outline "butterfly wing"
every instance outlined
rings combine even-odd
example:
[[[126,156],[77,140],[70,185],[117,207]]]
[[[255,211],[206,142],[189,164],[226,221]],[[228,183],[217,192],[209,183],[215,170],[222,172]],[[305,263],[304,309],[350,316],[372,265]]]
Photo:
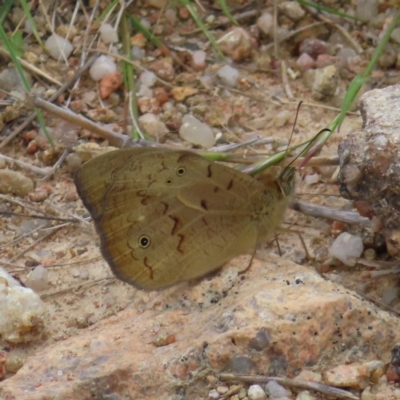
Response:
[[[180,151],[176,152],[160,149],[124,149],[97,157],[83,166],[76,179],[77,190],[85,205],[91,213],[101,240],[102,253],[110,265],[115,275],[135,286],[145,289],[156,289],[172,285],[180,281],[198,277],[210,272],[232,257],[255,247],[258,235],[249,205],[249,199],[262,190],[263,185],[245,174],[212,162],[192,153]]]

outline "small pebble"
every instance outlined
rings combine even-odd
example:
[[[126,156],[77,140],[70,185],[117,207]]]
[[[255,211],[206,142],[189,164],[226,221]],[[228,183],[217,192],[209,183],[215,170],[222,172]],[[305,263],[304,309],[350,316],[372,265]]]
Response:
[[[116,299],[114,295],[110,292],[107,292],[103,297],[103,302],[102,300],[103,305],[107,308],[109,308],[115,305],[116,301]]]
[[[151,23],[148,18],[144,18],[142,19],[141,19],[140,23],[144,28],[149,30],[150,28],[151,30]],[[160,0],[165,4],[166,1],[164,0]],[[164,7],[164,6],[165,5],[161,6]]]
[[[265,34],[267,35],[271,35],[273,30],[273,16],[269,13],[263,13],[258,19],[256,23],[257,27]]]
[[[312,86],[312,97],[317,100],[322,100],[326,98],[331,97],[335,94],[338,84],[338,75],[336,67],[333,65],[329,65],[328,67],[322,68],[316,70],[314,80]]]
[[[138,46],[132,46],[131,51],[132,60],[134,61],[138,61],[142,60],[145,56],[145,51],[141,48]]]
[[[161,121],[158,118],[155,114],[151,113],[147,113],[139,117],[139,124],[143,131],[150,136],[158,141],[168,132],[166,125]]]
[[[276,382],[275,381],[271,381],[267,383],[266,388],[266,389],[269,394],[269,398],[271,399],[289,397],[289,392],[282,386]]]
[[[296,400],[317,400],[317,398],[308,391],[302,391],[297,395]]]
[[[223,84],[230,87],[236,87],[239,76],[239,71],[236,69],[228,65],[225,65],[225,66],[219,69],[217,73],[218,76]]]
[[[215,143],[215,138],[212,130],[207,124],[203,123],[195,117],[187,113],[182,119],[182,124],[179,130],[179,134],[182,139],[187,141],[193,144],[198,145],[205,148],[211,148]]]
[[[218,386],[216,390],[219,392],[217,393],[223,394],[227,393],[229,389],[228,387],[224,386]]]
[[[391,305],[392,303],[393,302],[399,298],[399,291],[397,287],[391,287],[384,289],[384,291],[382,293],[382,297],[383,303],[385,303],[387,305]]]
[[[20,197],[24,197],[33,190],[34,185],[32,180],[24,175],[20,172],[7,169],[0,169],[0,193],[7,194],[12,194]]]
[[[251,385],[248,390],[248,395],[249,399],[254,400],[265,400],[267,397],[265,392],[260,385]]]
[[[360,19],[366,22],[370,21],[371,20],[377,16],[378,12],[378,1],[376,0],[357,0],[355,1],[356,5],[355,16]]]
[[[296,62],[297,66],[303,71],[305,71],[314,67],[315,65],[315,61],[311,56],[306,53],[302,53],[299,57]]]
[[[205,69],[206,65],[205,63],[206,59],[206,53],[202,50],[197,50],[192,53],[191,67],[196,71],[202,71]]]
[[[283,127],[289,120],[293,114],[291,111],[283,109],[275,114],[272,121],[273,122],[273,126],[277,128]]]
[[[319,182],[319,174],[315,173],[317,174],[306,175],[304,179],[304,182],[306,186],[315,184]]]
[[[306,53],[312,57],[314,59],[315,59],[319,56],[317,55],[326,54],[328,51],[329,46],[328,43],[319,39],[311,38],[306,38],[301,44],[299,48],[299,52],[302,53]]]
[[[172,25],[175,25],[177,21],[177,15],[176,11],[172,8],[168,8],[165,12],[165,16],[167,21]]]
[[[146,5],[152,7],[160,9],[162,9],[166,6],[167,2],[166,0],[146,0]],[[147,29],[150,27],[146,27]]]
[[[47,288],[48,284],[48,272],[46,268],[42,265],[39,265],[33,269],[29,274],[27,278],[27,286],[29,287],[36,292],[38,292],[43,290]]]
[[[371,388],[368,387],[362,392],[361,396],[361,400],[374,400],[376,399],[376,395],[371,392]]]
[[[220,397],[220,393],[216,390],[214,389],[210,391],[208,395],[209,399],[219,399]]]
[[[343,61],[343,63],[347,64],[349,60],[357,56],[356,52],[351,48],[345,47],[344,47],[340,49],[336,55],[338,57]]]
[[[364,389],[368,386],[369,382],[369,369],[364,365],[353,363],[355,364],[344,365],[340,365],[330,370],[325,371],[323,375],[324,383],[328,385],[341,388],[343,387],[355,389]]]
[[[108,57],[104,55],[102,55],[94,62],[89,71],[89,73],[91,77],[94,81],[99,81],[106,76],[112,73],[116,72],[117,68],[116,64]]]
[[[151,69],[156,75],[162,79],[167,81],[170,82],[174,79],[175,75],[175,71],[171,60],[169,59],[162,59],[153,62],[149,65],[149,69]]]
[[[107,23],[103,23],[100,27],[99,32],[100,32],[100,36],[102,41],[107,44],[112,43],[117,43],[118,41],[118,35],[116,31],[111,25]]]
[[[242,28],[236,27],[230,31],[220,38],[217,42],[222,52],[230,57],[235,61],[241,61],[251,56],[253,48],[253,40],[248,32]]]
[[[29,34],[33,33],[33,28],[32,30],[31,22],[27,19],[25,19],[24,28],[25,33]]]
[[[360,257],[363,251],[363,243],[361,237],[352,235],[346,232],[344,232],[335,239],[329,250],[329,256],[335,257],[341,261],[346,265],[350,266],[354,266],[356,263],[354,259],[356,257]]]
[[[285,1],[279,4],[279,8],[282,12],[286,16],[293,21],[297,21],[301,19],[305,16],[305,12],[301,5],[297,2],[293,1]]]
[[[155,73],[150,71],[145,71],[140,75],[139,80],[142,84],[143,85],[150,88],[154,86],[154,85],[157,81],[157,77]]]
[[[73,50],[72,44],[66,39],[56,34],[52,34],[45,42],[45,46],[51,57],[57,60],[61,58],[68,59],[71,54]]]

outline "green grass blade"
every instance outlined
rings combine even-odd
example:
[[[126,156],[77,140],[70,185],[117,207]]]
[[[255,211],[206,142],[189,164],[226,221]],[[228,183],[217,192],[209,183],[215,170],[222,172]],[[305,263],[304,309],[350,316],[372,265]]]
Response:
[[[358,18],[335,10],[324,6],[319,4],[317,4],[307,0],[297,0],[298,3],[303,5],[306,6],[311,7],[319,11],[324,11],[334,15],[336,15],[343,18],[347,18],[353,20],[361,22],[366,22]]]
[[[11,9],[14,5],[15,1],[13,0],[8,0],[10,1],[5,1],[1,8],[0,9],[0,24],[3,25],[5,20]]]
[[[235,19],[230,12],[226,3],[226,0],[218,0],[218,4],[219,4],[223,12],[226,16],[234,25],[239,26],[239,24]]]
[[[104,19],[113,8],[117,6],[120,2],[120,0],[114,0],[108,5],[106,7],[101,14],[95,21],[95,23],[99,23],[103,21]]]
[[[202,31],[216,51],[221,58],[225,59],[224,55],[220,49],[214,37],[203,22],[202,22],[201,18],[194,7],[192,3],[188,0],[178,0],[181,4],[185,6],[189,12],[196,23]]]
[[[25,90],[29,93],[31,92],[31,88],[29,83],[26,77],[23,69],[16,54],[12,45],[3,28],[3,25],[0,24],[0,37],[3,42],[5,47],[8,51],[16,69],[20,77]],[[40,109],[35,108],[35,112],[37,116],[43,130],[50,144],[54,147],[54,143],[47,129]]]
[[[20,4],[25,14],[25,15],[29,22],[33,33],[39,45],[43,48],[45,48],[44,44],[41,39],[37,29],[36,24],[33,18],[26,0],[20,0]]]
[[[159,48],[164,47],[164,46],[163,42],[154,35],[151,31],[144,27],[136,17],[132,15],[128,15],[133,27],[138,31],[143,34],[146,38],[148,40],[154,45]]]
[[[138,122],[139,114],[137,101],[135,81],[136,79],[136,71],[132,63],[124,61],[123,64],[123,73],[125,86],[129,92],[131,97],[131,103],[130,101],[132,119],[134,119],[132,126],[132,137],[135,139],[143,139],[152,140],[152,139],[140,131],[139,123]],[[126,59],[131,60],[130,32],[130,27],[128,21],[128,17],[125,12],[122,17],[120,26],[122,39],[123,53]]]

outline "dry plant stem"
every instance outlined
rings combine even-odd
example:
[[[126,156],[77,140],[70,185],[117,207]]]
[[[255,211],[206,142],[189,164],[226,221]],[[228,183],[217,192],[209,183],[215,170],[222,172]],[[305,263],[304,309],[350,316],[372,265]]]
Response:
[[[338,30],[339,32],[344,38],[351,46],[355,50],[357,54],[361,54],[364,50],[362,48],[351,36],[347,30],[338,24],[334,22],[317,11],[310,7],[305,7],[308,11],[311,14],[316,18],[325,23],[328,24]]]
[[[17,57],[22,66],[31,72],[42,77],[48,81],[56,85],[61,87],[62,83],[58,81],[38,68],[30,64],[26,61],[18,57]],[[7,56],[9,59],[9,53],[6,49],[0,48],[0,55]]]
[[[297,107],[300,101],[303,101],[302,106],[302,107],[306,106],[310,107],[326,109],[327,110],[331,110],[335,112],[339,112],[342,110],[339,108],[311,102],[310,100],[304,101],[301,99],[294,98],[294,103],[284,99],[279,99],[281,105],[287,104],[290,105],[294,105]],[[349,111],[345,114],[348,115],[353,115],[358,116],[361,114],[358,112],[353,112]],[[274,99],[278,99],[279,98],[273,97]]]
[[[373,278],[368,282],[375,282],[375,279],[378,278],[389,275],[396,274],[396,275],[399,274],[400,270],[400,266],[396,268],[390,269],[388,270],[372,271],[369,273],[371,278]]]
[[[69,291],[83,289],[81,288],[86,288],[90,286],[94,285],[103,281],[109,281],[111,282],[116,280],[117,279],[113,276],[105,276],[107,277],[100,278],[86,283],[82,283],[71,286],[70,286],[66,288],[51,292],[45,293],[39,297],[43,299],[58,295]]]
[[[9,260],[9,262],[13,262],[24,255],[25,253],[34,247],[39,243],[44,240],[63,227],[67,225],[68,224],[63,224],[52,228],[41,237],[39,238],[33,243],[16,255]]]
[[[63,154],[60,157],[57,161],[53,166],[49,172],[43,179],[43,180],[47,180],[53,177],[53,176],[56,171],[62,164],[67,157],[69,153],[69,150],[64,150]]]
[[[237,385],[233,387],[220,397],[220,400],[228,399],[228,397],[233,395],[238,394],[243,387],[242,385]]]
[[[282,59],[281,66],[281,75],[283,84],[285,91],[286,95],[291,101],[294,97],[290,87],[288,78],[287,73],[287,69],[286,62],[283,60]]]
[[[373,303],[377,306],[383,310],[389,311],[394,313],[394,314],[399,316],[400,312],[389,305],[384,303],[380,300],[374,298],[363,292],[359,290],[354,290],[353,288],[343,285],[346,289],[354,291],[360,296],[364,299]],[[373,283],[374,285],[376,284],[376,280],[374,279],[369,281],[369,282],[364,284],[362,290],[367,290],[367,287],[369,283]]]
[[[104,260],[102,256],[98,256],[100,257],[96,257],[89,259],[87,259],[70,263],[64,263],[48,265],[46,267],[47,269],[54,268],[63,268],[78,265],[86,264],[91,263],[97,261]],[[11,273],[10,274],[22,272],[31,267],[18,265],[19,264],[10,263],[3,260],[1,260],[2,265],[8,266],[16,269],[7,272]]]
[[[13,198],[0,194],[0,201],[1,199],[3,203],[8,202],[15,205],[20,207],[24,209],[27,209],[38,214],[42,214],[45,215],[45,212],[44,212],[40,209],[34,207],[30,204],[25,203],[25,202],[18,199]]]
[[[44,176],[48,175],[49,171],[49,167],[41,168],[32,165],[16,159],[0,154],[0,158],[2,158],[7,161],[11,163],[14,163],[22,167],[30,170],[40,175]],[[0,148],[2,147],[0,144]]]
[[[314,157],[307,162],[307,166],[335,166],[339,165],[339,157],[337,156],[317,156],[319,157]],[[297,167],[301,165],[304,161],[305,157],[300,157],[296,159],[293,157],[287,157],[284,161],[283,165],[286,166],[290,164],[293,166]]]
[[[84,66],[80,67],[71,78],[67,80],[65,84],[64,84],[50,97],[48,101],[51,102],[55,100],[79,79],[83,73],[91,66],[98,57],[98,55],[94,55],[86,62]],[[4,147],[9,143],[21,132],[36,118],[36,114],[34,112],[28,117],[27,117],[23,123],[13,131],[13,133],[4,140],[0,145],[0,149]]]
[[[352,394],[344,390],[317,383],[294,379],[275,377],[271,377],[255,375],[238,375],[226,373],[218,375],[221,381],[237,381],[251,383],[267,383],[271,381],[274,381],[282,385],[299,389],[311,390],[331,396],[334,398],[342,399],[355,400],[359,400],[359,397]]]
[[[279,58],[278,51],[278,38],[277,40],[278,34],[278,17],[277,0],[274,0],[273,3],[273,24],[274,44],[274,56],[276,60]]]
[[[87,27],[83,36],[82,48],[82,52],[80,62],[82,66],[82,68],[85,64],[85,60],[87,56],[87,43],[92,25],[93,20],[98,8],[98,6],[99,0],[97,0],[93,7],[90,17],[88,17],[85,7],[81,2],[82,10],[87,20]],[[74,83],[73,89],[74,89],[79,85],[80,81],[80,76]],[[67,107],[69,106],[71,99],[71,93],[70,95],[65,103]]]
[[[2,245],[0,245],[0,248],[6,248],[6,247],[10,248],[20,242],[27,237],[44,228],[42,227],[44,226],[39,226],[28,232],[9,242],[5,243]]]
[[[103,127],[99,125],[80,115],[76,114],[69,110],[63,109],[52,104],[44,100],[36,97],[33,101],[34,106],[40,108],[57,116],[62,119],[78,126],[82,128],[87,129],[96,134],[102,138],[106,140],[112,145],[119,147],[124,147],[130,140],[128,136],[117,133]]]
[[[309,203],[303,201],[293,200],[289,205],[292,209],[314,217],[320,217],[324,218],[343,222],[353,224],[367,222],[370,220],[367,218],[362,216],[356,212],[346,211],[332,208],[324,206],[317,205]]]
[[[236,155],[234,154],[229,157],[229,162],[235,163],[248,164],[252,164],[264,159],[269,155],[255,154],[246,154],[244,155],[240,154]],[[310,159],[306,166],[333,166],[338,165],[339,162],[338,157],[315,157]],[[294,157],[289,157],[276,165],[285,167],[290,164],[294,167],[299,167],[304,160],[304,157],[299,158],[294,161]]]
[[[72,112],[72,111],[63,109],[52,104],[40,98],[35,98],[33,101],[34,106],[38,107],[51,113],[71,123],[80,127],[91,131],[103,139],[108,141],[110,145],[118,147],[131,147],[134,142],[137,146],[148,147],[160,147],[169,148],[167,146],[143,139],[132,141],[132,139],[127,136],[107,129],[91,121],[90,120]]]
[[[263,138],[259,138],[251,139],[242,143],[236,143],[214,147],[209,150],[210,151],[218,153],[225,152],[234,151],[240,148],[249,146],[254,145],[270,144],[275,143],[275,139],[272,137],[267,137]]]
[[[300,28],[292,32],[283,38],[277,41],[278,44],[282,43],[282,42],[287,40],[294,36],[303,31],[319,25],[324,24],[324,22],[316,22]],[[264,47],[266,51],[267,50],[270,49],[273,45],[274,47],[274,42],[272,43],[270,43]]]
[[[234,16],[237,22],[238,21],[243,20],[243,19],[256,16],[259,12],[256,10],[250,10]],[[230,24],[231,24],[231,22],[228,17],[223,17],[221,18],[207,26],[210,28],[216,28],[223,25]],[[180,35],[183,36],[188,36],[202,32],[202,28],[197,28],[189,32],[181,32]]]
[[[396,260],[391,261],[377,260],[371,260],[363,258],[355,258],[355,260],[357,264],[361,264],[369,267],[373,267],[378,269],[385,268],[392,268],[398,266],[399,266],[399,262]]]

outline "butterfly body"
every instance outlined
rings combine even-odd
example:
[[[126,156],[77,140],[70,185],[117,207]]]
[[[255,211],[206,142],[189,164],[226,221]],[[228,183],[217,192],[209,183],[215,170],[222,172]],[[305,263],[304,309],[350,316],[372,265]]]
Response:
[[[254,249],[258,242],[272,237],[281,223],[288,201],[279,181],[273,181],[266,184],[244,173],[208,160],[191,152],[151,148],[131,148],[114,151],[95,158],[84,165],[78,173],[75,180],[79,196],[91,214],[101,241],[102,254],[117,277],[139,288],[150,290],[163,288],[182,281],[200,277],[216,269],[232,257]]]

